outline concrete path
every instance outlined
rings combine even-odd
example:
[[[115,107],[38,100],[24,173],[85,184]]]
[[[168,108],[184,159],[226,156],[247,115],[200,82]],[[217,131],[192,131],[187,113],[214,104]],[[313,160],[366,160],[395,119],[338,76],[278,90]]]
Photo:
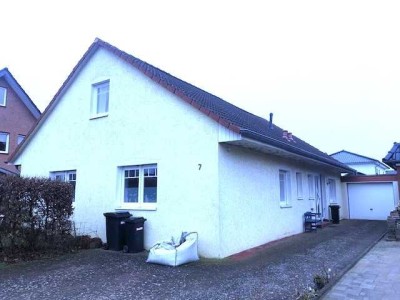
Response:
[[[382,239],[351,269],[337,282],[329,292],[324,295],[321,299],[328,300],[346,299],[365,300],[369,299],[373,300],[377,299],[381,300],[386,299],[400,299],[399,291],[400,281],[400,242],[390,241]]]

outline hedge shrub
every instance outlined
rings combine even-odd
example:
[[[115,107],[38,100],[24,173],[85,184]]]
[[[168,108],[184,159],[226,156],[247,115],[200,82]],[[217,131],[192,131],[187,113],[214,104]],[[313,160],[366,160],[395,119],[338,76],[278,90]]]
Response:
[[[52,250],[61,250],[66,247],[71,239],[71,233],[72,227],[70,218],[73,212],[72,204],[73,196],[73,188],[71,184],[63,182],[53,181],[47,178],[7,176],[0,176],[0,213],[3,217],[0,226],[0,249],[5,253],[12,254],[16,252],[26,251],[30,252]]]

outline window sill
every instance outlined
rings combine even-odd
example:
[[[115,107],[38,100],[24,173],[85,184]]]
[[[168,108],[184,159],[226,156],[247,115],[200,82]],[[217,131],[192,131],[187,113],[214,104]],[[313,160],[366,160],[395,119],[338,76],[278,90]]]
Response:
[[[107,117],[108,115],[108,113],[105,113],[101,114],[93,115],[90,117],[90,121],[91,120]]]
[[[286,204],[287,205],[281,204],[280,203],[280,208],[292,208],[292,205]]]
[[[156,211],[157,209],[156,205],[154,204],[133,204],[121,204],[120,206],[115,209],[118,210],[129,210],[146,211]]]

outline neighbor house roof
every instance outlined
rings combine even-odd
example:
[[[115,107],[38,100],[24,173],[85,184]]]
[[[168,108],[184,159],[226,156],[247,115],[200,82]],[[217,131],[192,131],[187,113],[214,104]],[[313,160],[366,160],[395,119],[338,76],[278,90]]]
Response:
[[[40,118],[41,113],[34,103],[16,80],[8,69],[9,68],[4,68],[0,70],[0,79],[4,79],[11,88],[16,94],[22,102],[34,117],[36,119]],[[14,167],[16,166],[9,165],[2,161],[0,161],[0,173],[5,174],[19,174],[19,171]]]
[[[397,143],[395,142],[392,147],[391,149],[385,157],[384,159],[383,157],[383,162],[395,169],[396,169],[396,165],[400,164],[400,143]]]
[[[369,163],[374,165],[379,166],[385,169],[389,169],[389,166],[375,159],[358,154],[350,152],[345,150],[341,150],[341,151],[331,154],[330,156],[339,161],[347,165],[352,165],[365,164]]]
[[[15,79],[12,75],[8,68],[3,68],[0,72],[0,78],[4,78],[17,95],[35,118],[37,119],[40,117],[41,113],[40,111],[34,103],[23,89]]]
[[[319,161],[337,168],[343,169],[351,172],[355,171],[309,144],[294,136],[292,140],[283,137],[284,130],[275,125],[271,127],[269,122],[265,119],[250,113],[229,103],[222,99],[188,83],[137,58],[97,38],[78,63],[56,94],[46,109],[34,131],[36,130],[52,110],[58,100],[63,94],[72,82],[75,77],[93,54],[100,48],[102,48],[114,54],[141,72],[154,81],[220,124],[233,131],[240,134],[244,137],[258,141],[284,150],[295,154]],[[30,134],[11,157],[10,160],[14,160],[19,155],[25,144],[29,143]]]

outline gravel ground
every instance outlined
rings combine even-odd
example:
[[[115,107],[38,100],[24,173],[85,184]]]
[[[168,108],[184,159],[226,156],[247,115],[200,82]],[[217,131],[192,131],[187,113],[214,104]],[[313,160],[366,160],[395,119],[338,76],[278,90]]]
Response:
[[[0,264],[0,299],[165,299],[296,299],[296,291],[302,292],[309,286],[313,286],[313,275],[322,274],[323,268],[331,268],[333,277],[331,283],[356,262],[386,231],[387,226],[385,221],[364,221],[346,220],[337,225],[331,225],[315,232],[296,235],[223,260],[215,260],[203,259],[198,262],[174,268],[144,263],[148,253],[127,254],[99,249],[83,251],[49,260],[44,260],[5,266]]]

